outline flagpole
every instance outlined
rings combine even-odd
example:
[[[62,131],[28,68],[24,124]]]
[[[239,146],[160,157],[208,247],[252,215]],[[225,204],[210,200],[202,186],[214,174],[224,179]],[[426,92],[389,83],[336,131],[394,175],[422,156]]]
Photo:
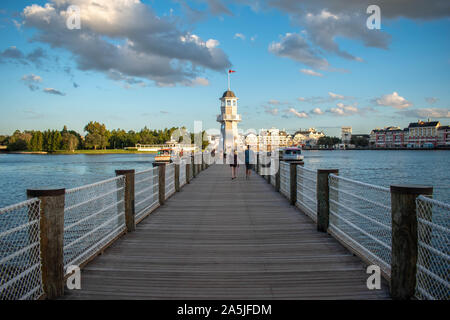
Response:
[[[228,90],[230,90],[230,73],[228,70]]]

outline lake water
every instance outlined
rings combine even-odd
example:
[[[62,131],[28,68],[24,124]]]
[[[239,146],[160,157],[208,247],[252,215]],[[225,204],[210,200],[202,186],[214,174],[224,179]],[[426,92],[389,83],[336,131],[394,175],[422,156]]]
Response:
[[[151,168],[155,155],[135,154],[86,155],[36,155],[0,154],[0,208],[26,199],[26,189],[41,188],[72,188],[106,179],[114,176],[115,169],[134,169],[138,171]],[[368,183],[386,186],[393,184],[412,184],[431,185],[435,187],[435,198],[450,203],[450,151],[358,151],[334,151],[304,151],[305,159],[305,166],[313,169],[322,168],[340,168],[340,175]]]

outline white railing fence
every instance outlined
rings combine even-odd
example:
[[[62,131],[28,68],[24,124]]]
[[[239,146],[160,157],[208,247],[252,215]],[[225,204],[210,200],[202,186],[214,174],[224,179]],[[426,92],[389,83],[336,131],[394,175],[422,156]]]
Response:
[[[450,221],[449,217],[450,211],[450,205],[424,196],[419,196],[416,200],[418,227],[418,255],[416,281],[416,297],[420,299],[441,300],[450,300],[450,275],[449,271],[450,255]]]
[[[12,206],[0,209],[0,300],[32,300],[40,298],[43,294],[43,287],[41,270],[40,249],[40,199],[32,199]]]
[[[167,199],[171,196],[176,192],[175,187],[175,166],[173,163],[171,164],[166,165],[165,178],[165,198]]]
[[[138,172],[135,173],[135,218],[136,224],[140,222],[147,216],[156,208],[159,206],[159,183],[158,168],[154,168]]]
[[[280,193],[284,195],[286,198],[290,199],[290,167],[289,163],[281,161],[280,164]]]
[[[317,222],[317,171],[305,168],[299,164],[297,167],[297,199],[296,206],[299,208],[315,222]]]
[[[331,174],[329,175],[329,204],[330,208],[329,229],[337,238],[349,246],[364,260],[379,266],[388,278],[390,277],[391,253],[391,237],[392,233],[391,224],[391,197],[389,188],[368,184]]]
[[[66,268],[71,265],[81,265],[95,255],[112,240],[125,231],[125,209],[124,205],[125,183],[125,176],[120,176],[89,185],[77,188],[66,190],[65,206],[64,211],[64,267]]]

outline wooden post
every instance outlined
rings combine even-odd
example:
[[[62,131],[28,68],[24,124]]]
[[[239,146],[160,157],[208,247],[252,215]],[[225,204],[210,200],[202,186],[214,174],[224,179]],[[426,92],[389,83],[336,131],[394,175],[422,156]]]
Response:
[[[260,153],[258,152],[256,156],[256,165],[255,170],[256,174],[259,174],[260,173],[259,169],[260,161]]]
[[[392,299],[410,299],[414,296],[416,283],[417,262],[418,248],[417,220],[416,207],[416,198],[420,195],[433,195],[433,188],[425,186],[399,185],[393,185],[390,187],[391,193],[392,244],[391,265],[390,291]]]
[[[187,162],[186,163],[186,183],[189,184],[190,184],[191,176],[191,164]]]
[[[38,197],[41,201],[40,211],[41,216],[40,225],[41,270],[42,270],[43,289],[48,299],[56,299],[64,294],[64,262],[63,257],[64,219],[65,189],[58,189],[56,190],[27,190],[27,196],[29,199]]]
[[[175,164],[175,169],[174,167],[175,173],[175,188],[176,192],[180,192],[180,164]]]
[[[289,162],[290,168],[290,203],[291,205],[295,205],[297,200],[297,165],[302,164],[303,164],[303,162],[295,161],[291,161],[293,162]]]
[[[192,168],[193,172],[192,173],[192,177],[195,178],[197,174],[196,169],[195,159],[195,155],[196,154],[192,155]]]
[[[274,160],[278,162],[278,168],[277,170],[275,179],[276,179],[275,189],[278,193],[280,190],[280,164],[281,156],[282,152],[279,152],[279,156],[278,159]]]
[[[124,208],[125,206],[125,220],[127,228],[127,232],[131,232],[135,231],[135,170],[116,170],[116,176],[125,176],[125,200],[124,198],[125,203]]]
[[[166,188],[165,184],[165,180],[166,164],[164,163],[153,163],[154,168],[155,167],[158,167],[159,185],[159,203],[161,206],[165,204],[165,199],[166,201],[165,194],[165,188]]]
[[[303,180],[303,175],[298,176],[298,171],[297,169],[297,177],[298,177],[297,184],[297,194],[298,196],[299,190],[300,192],[300,197],[297,196],[297,198],[297,199],[301,204],[303,201],[303,186],[302,188]],[[302,162],[298,164],[302,166],[304,166],[304,162]]]
[[[323,232],[327,232],[329,224],[329,182],[328,180],[329,174],[333,174],[338,175],[339,171],[338,169],[318,169],[317,172],[317,230]]]

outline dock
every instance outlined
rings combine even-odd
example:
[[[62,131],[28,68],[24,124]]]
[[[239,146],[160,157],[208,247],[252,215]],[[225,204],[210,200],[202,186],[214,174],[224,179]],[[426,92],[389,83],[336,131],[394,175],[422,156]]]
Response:
[[[260,176],[253,174],[250,180],[246,180],[241,166],[238,179],[232,181],[228,165],[212,165],[137,225],[135,231],[124,235],[82,269],[81,290],[66,290],[62,299],[389,299],[388,283],[383,278],[381,290],[369,290],[366,285],[367,277],[365,264],[328,234],[317,231],[316,224],[306,215],[288,201]]]

